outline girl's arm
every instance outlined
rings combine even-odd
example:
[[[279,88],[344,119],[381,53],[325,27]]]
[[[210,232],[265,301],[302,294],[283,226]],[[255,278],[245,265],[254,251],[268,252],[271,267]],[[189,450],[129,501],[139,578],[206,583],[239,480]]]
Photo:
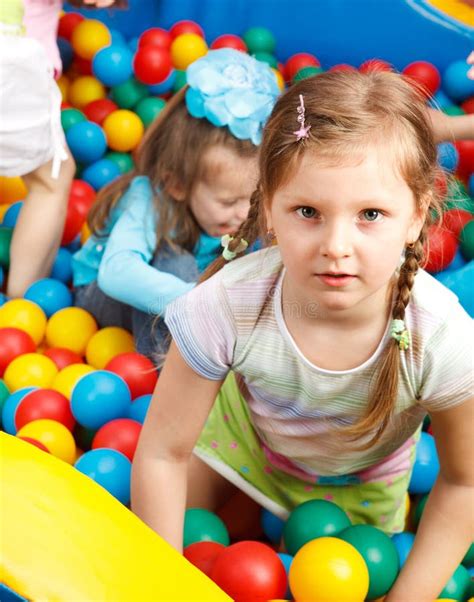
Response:
[[[386,602],[405,602],[409,600],[420,602],[431,602],[435,600],[457,568],[474,538],[474,397],[454,408],[430,414],[440,462],[440,472],[434,487],[431,492],[421,519],[413,548],[394,586],[386,598]]]
[[[184,514],[186,505],[187,471],[190,456],[223,381],[208,380],[194,372],[183,359],[175,344],[172,343],[153,396],[141,434],[134,458],[132,473],[132,510],[146,523],[180,552],[182,551]]]
[[[455,140],[474,139],[474,114],[459,115],[453,116],[447,115],[441,111],[434,109],[428,109],[429,114],[434,132],[435,142],[438,143],[445,141],[452,142]]]

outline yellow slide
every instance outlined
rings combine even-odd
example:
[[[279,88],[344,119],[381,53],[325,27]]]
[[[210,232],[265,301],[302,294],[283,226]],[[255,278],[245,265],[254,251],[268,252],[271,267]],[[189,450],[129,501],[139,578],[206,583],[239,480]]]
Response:
[[[23,441],[2,432],[0,436],[0,469],[1,491],[0,522],[1,581],[18,594],[34,601],[133,602],[157,600],[216,601],[231,601],[228,596],[101,487],[69,465]]]

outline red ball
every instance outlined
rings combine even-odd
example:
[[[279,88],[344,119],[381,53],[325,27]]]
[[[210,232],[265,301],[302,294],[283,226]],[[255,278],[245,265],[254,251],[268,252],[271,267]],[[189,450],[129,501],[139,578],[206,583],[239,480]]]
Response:
[[[56,390],[48,389],[38,389],[26,394],[18,405],[15,415],[15,425],[17,430],[21,429],[24,425],[39,419],[50,419],[58,422],[62,424],[71,431],[75,425],[75,420],[71,412],[69,400],[63,395]]]
[[[447,180],[445,172],[441,170],[437,173],[435,181],[435,187],[436,191],[441,198],[443,198],[446,196],[448,187],[447,186]]]
[[[353,66],[348,64],[342,63],[341,64],[337,64],[333,66],[328,70],[330,71],[357,71],[357,69]]]
[[[46,446],[44,444],[37,440],[29,437],[21,436],[17,438],[31,444],[39,448],[39,449],[48,453],[50,453]]]
[[[210,575],[211,579],[229,595],[235,602],[265,602],[271,599],[279,599],[284,598],[287,586],[287,576],[284,566],[277,554],[268,546],[262,543],[253,541],[242,541],[225,548],[217,557]]]
[[[101,125],[107,116],[111,113],[119,108],[118,105],[111,100],[107,98],[102,98],[90,102],[84,107],[83,112],[89,120],[98,124]]]
[[[291,81],[298,71],[303,68],[309,66],[313,66],[320,67],[320,63],[318,59],[313,55],[308,53],[298,53],[293,55],[286,61],[285,65],[285,69],[286,81]]]
[[[136,78],[143,83],[149,85],[159,84],[165,80],[169,75],[173,66],[171,60],[171,56],[168,50],[152,45],[148,45],[138,49],[133,60],[133,67]]]
[[[184,557],[205,574],[209,576],[217,558],[226,547],[222,544],[211,541],[202,541],[200,542],[196,542],[186,547],[183,552]]]
[[[76,55],[71,66],[71,68],[75,69],[80,75],[86,75],[93,76],[92,60],[82,58]]]
[[[2,376],[9,363],[18,356],[28,353],[34,353],[36,350],[36,346],[31,336],[22,330],[16,328],[6,327],[4,328],[0,328],[0,377]]]
[[[81,211],[74,204],[69,202],[67,210],[65,222],[61,242],[61,246],[65,246],[69,244],[77,237],[80,232],[85,219]]]
[[[474,97],[471,97],[463,102],[462,104],[461,102],[461,108],[468,114],[473,114],[474,112]]]
[[[458,247],[457,237],[451,231],[435,225],[430,227],[428,234],[427,259],[424,269],[431,273],[435,273],[443,270],[447,268],[454,258]]]
[[[464,226],[469,222],[474,219],[474,215],[468,211],[459,209],[451,209],[443,213],[443,220],[442,227],[445,228],[454,234],[457,239],[459,238],[459,235]]]
[[[458,140],[454,142],[459,154],[459,158],[458,165],[456,170],[456,174],[460,176],[462,179],[466,180],[469,178],[470,174],[474,172],[474,140]]]
[[[211,49],[230,48],[240,51],[247,52],[247,47],[243,39],[236,35],[232,34],[223,34],[215,39],[212,43],[210,47]]]
[[[59,371],[68,366],[72,364],[84,363],[83,358],[71,350],[64,348],[50,348],[45,351],[44,355],[50,358],[56,365]]]
[[[359,71],[362,73],[377,72],[389,72],[393,70],[393,67],[387,62],[381,59],[375,58],[363,62],[359,67]]]
[[[132,400],[143,395],[152,393],[155,387],[158,378],[158,374],[153,362],[143,355],[137,352],[126,352],[118,355],[111,359],[104,368],[115,373],[122,377],[127,384],[130,390]]]
[[[193,33],[198,35],[204,38],[204,32],[202,28],[195,22],[190,20],[182,20],[177,22],[170,28],[169,32],[172,38],[173,39],[184,33]]]
[[[92,442],[92,449],[104,448],[108,448],[116,450],[122,453],[132,462],[137,445],[142,425],[138,422],[128,418],[119,418],[111,421],[102,426],[95,435]]]
[[[72,183],[69,198],[69,204],[73,205],[81,214],[85,220],[89,211],[89,210],[95,201],[96,193],[93,187],[83,180],[75,179]]]
[[[84,16],[78,13],[70,12],[71,13],[66,13],[59,19],[57,36],[64,38],[69,41],[71,40],[72,33],[75,28],[80,22],[84,20]]]
[[[439,87],[441,82],[441,76],[437,68],[431,63],[424,61],[415,61],[406,66],[402,73],[409,81],[412,80],[418,84],[417,88],[423,93],[426,98],[429,98],[435,94]]]
[[[138,44],[138,48],[150,45],[159,47],[167,50],[171,47],[172,38],[169,32],[164,29],[158,27],[154,27],[147,30],[143,32],[139,39]]]

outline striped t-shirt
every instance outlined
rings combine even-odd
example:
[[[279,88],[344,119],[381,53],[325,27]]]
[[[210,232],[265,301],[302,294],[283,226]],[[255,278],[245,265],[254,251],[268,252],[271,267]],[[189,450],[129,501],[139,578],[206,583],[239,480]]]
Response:
[[[352,444],[334,433],[333,427],[353,423],[363,414],[369,395],[369,386],[381,355],[389,339],[389,327],[372,357],[354,369],[339,371],[322,369],[307,360],[297,346],[286,327],[281,308],[281,284],[284,271],[278,247],[270,247],[229,263],[222,270],[168,307],[166,321],[173,338],[187,363],[200,375],[211,380],[222,380],[231,369],[236,373],[240,390],[248,404],[252,423],[265,448],[277,464],[291,466],[307,474],[334,476],[358,472],[379,463],[399,449],[418,428],[426,413],[456,406],[473,395],[473,321],[460,305],[455,295],[422,269],[417,274],[405,320],[412,337],[412,344],[408,350],[400,352],[399,394],[393,419],[379,442],[368,450],[355,450]]]

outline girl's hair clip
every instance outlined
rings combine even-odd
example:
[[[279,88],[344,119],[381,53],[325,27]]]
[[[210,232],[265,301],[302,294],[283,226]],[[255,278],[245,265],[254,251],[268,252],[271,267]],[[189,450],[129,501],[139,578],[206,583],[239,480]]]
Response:
[[[233,251],[229,249],[229,244],[235,238],[231,236],[227,234],[221,237],[221,244],[224,248],[222,255],[226,261],[230,261],[234,259],[240,253],[246,250],[248,246],[248,242],[245,239],[241,238],[239,243]]]
[[[401,350],[405,350],[409,348],[411,343],[410,334],[405,325],[404,320],[398,319],[393,319],[391,324],[390,335],[393,338],[398,341],[399,347]]]
[[[296,137],[296,141],[300,141],[301,139],[305,139],[309,137],[309,130],[311,129],[311,125],[305,126],[305,113],[304,98],[302,94],[299,95],[300,103],[297,109],[297,114],[298,112],[297,121],[299,122],[300,126],[299,130],[292,132]]]

